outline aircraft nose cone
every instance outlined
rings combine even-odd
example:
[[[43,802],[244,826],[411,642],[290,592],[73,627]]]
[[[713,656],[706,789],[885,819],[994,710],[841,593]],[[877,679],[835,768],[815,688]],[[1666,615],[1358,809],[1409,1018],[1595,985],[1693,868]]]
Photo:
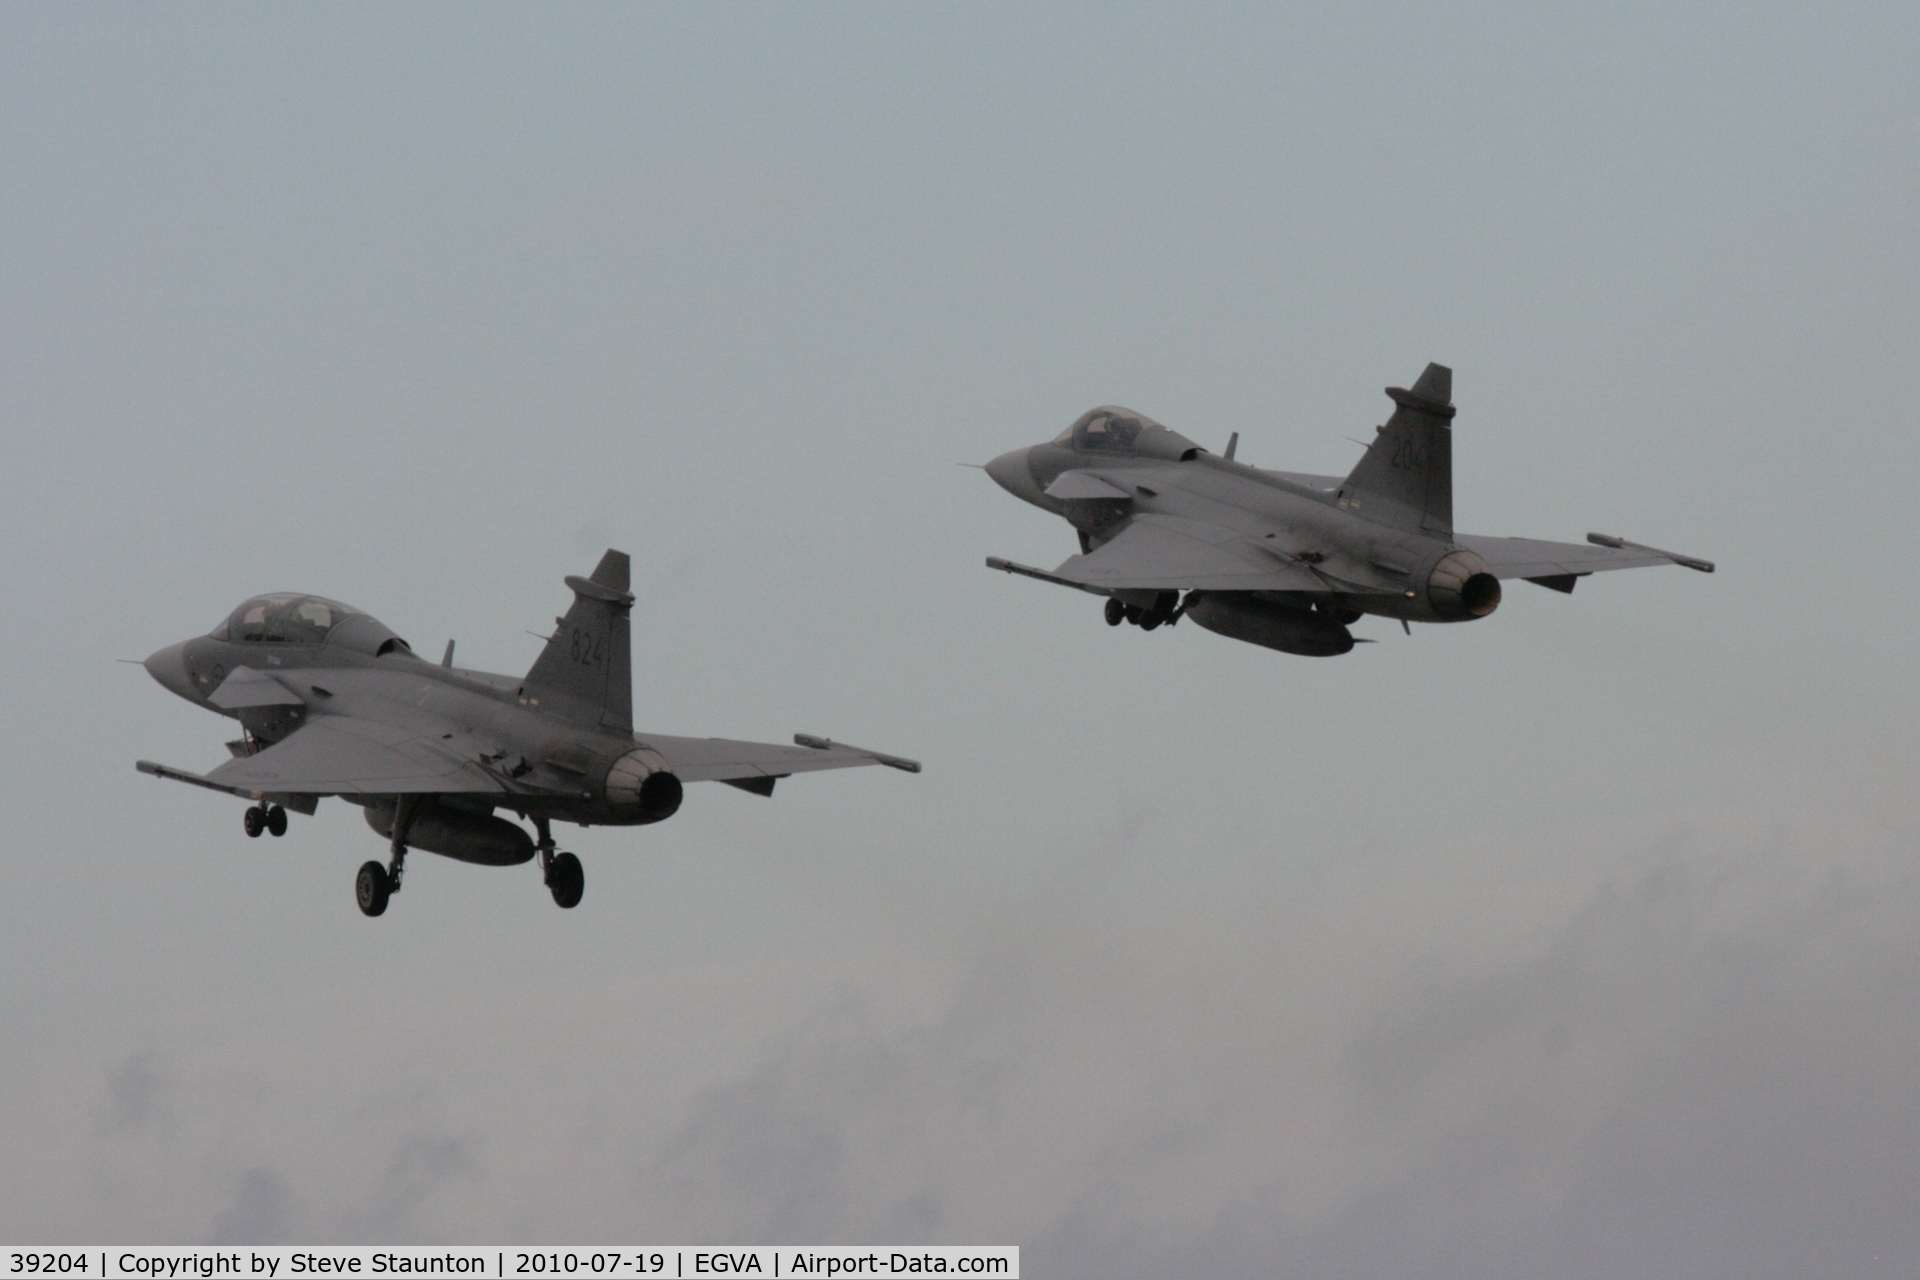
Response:
[[[1021,499],[1042,506],[1042,494],[1032,475],[1028,460],[1029,449],[1022,448],[1005,453],[991,460],[985,467],[989,476],[1004,489]]]
[[[165,688],[181,697],[198,701],[184,656],[185,642],[179,642],[157,651],[144,660],[143,665],[152,677]]]

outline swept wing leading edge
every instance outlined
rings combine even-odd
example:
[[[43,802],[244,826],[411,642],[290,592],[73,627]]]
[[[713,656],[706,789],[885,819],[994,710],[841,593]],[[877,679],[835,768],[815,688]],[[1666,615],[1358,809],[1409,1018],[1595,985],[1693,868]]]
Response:
[[[208,783],[252,791],[326,795],[477,794],[504,795],[514,789],[472,761],[465,760],[415,732],[354,717],[328,716],[313,720],[283,740],[255,754],[229,760],[207,774]]]
[[[1215,524],[1175,516],[1152,514],[1136,516],[1122,533],[1090,553],[1071,557],[1053,571],[1056,576],[1073,583],[1111,590],[1134,589],[1176,590],[1189,589],[1242,591],[1325,590],[1325,584],[1308,569],[1276,551],[1267,551],[1247,536]]]

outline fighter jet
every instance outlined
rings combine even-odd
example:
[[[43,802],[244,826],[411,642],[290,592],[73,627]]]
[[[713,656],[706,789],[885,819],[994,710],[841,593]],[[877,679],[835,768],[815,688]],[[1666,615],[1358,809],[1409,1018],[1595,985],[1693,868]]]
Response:
[[[1593,532],[1584,545],[1454,532],[1451,465],[1451,369],[1430,363],[1411,389],[1386,388],[1395,409],[1346,478],[1266,470],[1236,462],[1237,432],[1219,457],[1141,413],[1111,405],[1090,410],[1051,442],[1004,453],[984,468],[1003,489],[1073,525],[1081,551],[1050,572],[990,556],[987,566],[1106,597],[1105,619],[1113,627],[1127,621],[1149,631],[1186,617],[1210,631],[1283,652],[1328,657],[1350,652],[1357,641],[1348,627],[1365,613],[1423,624],[1466,622],[1491,616],[1502,600],[1502,580],[1522,579],[1565,594],[1593,572],[1666,564],[1712,573],[1712,562]]]
[[[590,577],[567,576],[575,600],[524,678],[454,668],[451,640],[439,665],[418,657],[406,641],[368,614],[320,596],[285,593],[247,599],[209,634],[166,646],[143,662],[157,682],[191,703],[239,721],[242,736],[227,744],[232,758],[203,775],[140,760],[139,771],[244,797],[246,835],[285,834],[289,811],[312,815],[322,797],[336,796],[363,807],[368,824],[388,841],[389,861],[364,863],[356,878],[357,905],[367,916],[380,916],[401,886],[407,852],[416,848],[484,866],[517,865],[536,858],[556,904],[571,909],[582,899],[585,877],[577,855],[557,850],[550,824],[631,826],[660,822],[679,810],[686,782],[715,781],[770,797],[777,779],[802,772],[878,764],[918,774],[920,763],[800,733],[794,746],[634,733],[632,722],[629,556],[610,549]],[[537,838],[501,815],[501,809],[532,823]]]

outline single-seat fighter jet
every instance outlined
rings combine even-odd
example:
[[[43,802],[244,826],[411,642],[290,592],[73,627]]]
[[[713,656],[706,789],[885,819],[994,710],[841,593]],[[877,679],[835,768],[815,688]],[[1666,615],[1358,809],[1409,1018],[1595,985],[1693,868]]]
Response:
[[[406,642],[371,616],[328,599],[302,594],[270,594],[245,601],[210,634],[164,647],[143,663],[158,683],[191,702],[240,721],[241,737],[227,744],[233,758],[203,776],[141,760],[138,770],[251,799],[244,821],[248,836],[285,833],[289,811],[313,815],[320,797],[337,796],[363,807],[368,824],[389,842],[389,863],[364,863],[355,882],[359,907],[368,917],[381,915],[400,886],[410,847],[488,866],[538,861],[555,903],[570,909],[583,897],[583,870],[575,854],[556,851],[551,822],[625,826],[659,822],[678,811],[684,782],[717,781],[769,797],[777,779],[801,772],[877,764],[917,773],[917,762],[800,734],[795,746],[634,733],[631,708],[629,556],[609,549],[591,576],[565,578],[576,599],[524,678],[454,668],[452,641],[438,666],[416,656]],[[495,811],[501,809],[532,822],[538,839]]]
[[[1502,599],[1501,580],[1520,578],[1568,594],[1582,577],[1598,571],[1667,564],[1713,573],[1709,562],[1594,532],[1585,545],[1454,533],[1451,477],[1451,369],[1430,363],[1411,389],[1387,388],[1396,409],[1346,478],[1257,469],[1234,460],[1237,432],[1221,457],[1137,412],[1109,405],[1089,411],[1051,442],[1008,452],[986,464],[988,475],[1013,495],[1069,521],[1082,550],[1050,572],[990,556],[987,566],[1104,596],[1107,623],[1131,622],[1148,631],[1188,616],[1207,630],[1285,652],[1311,656],[1344,655],[1356,644],[1348,626],[1364,614],[1431,623],[1466,622],[1492,615]]]

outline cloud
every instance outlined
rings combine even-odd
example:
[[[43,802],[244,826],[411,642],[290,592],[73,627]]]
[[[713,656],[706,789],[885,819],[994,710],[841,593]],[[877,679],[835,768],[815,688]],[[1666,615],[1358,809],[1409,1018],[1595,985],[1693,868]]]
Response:
[[[376,1188],[372,1209],[364,1221],[369,1239],[403,1238],[414,1226],[414,1218],[436,1194],[456,1183],[478,1181],[482,1173],[473,1153],[471,1139],[446,1135],[420,1134],[400,1142]]]
[[[173,1099],[174,1081],[161,1068],[157,1053],[147,1050],[130,1053],[107,1071],[105,1082],[106,1103],[99,1122],[107,1132],[122,1135],[139,1134],[164,1123],[169,1116]]]
[[[1577,1276],[1874,1274],[1875,1261],[1920,1252],[1920,1197],[1910,1173],[1920,1148],[1920,943],[1911,932],[1920,897],[1905,835],[1827,824],[1800,835],[1711,821],[1638,841],[1596,835],[1587,849],[1476,848],[1357,856],[1227,907],[1142,913],[1118,887],[1157,851],[1152,822],[1119,833],[1127,854],[1084,865],[954,951],[899,946],[777,966],[754,962],[577,990],[532,984],[399,1011],[311,1003],[203,1044],[117,1058],[103,1073],[121,1186],[98,1222],[208,1220],[214,1240],[283,1239],[302,1232],[393,1241],[497,1236],[587,1240],[1020,1243],[1032,1268],[1053,1275]]]
[[[269,1168],[253,1167],[245,1171],[231,1203],[216,1216],[206,1243],[222,1245],[268,1245],[294,1242],[293,1232],[294,1198],[286,1182]]]
[[[1034,1268],[1061,1275],[1803,1275],[1920,1250],[1920,1192],[1909,1173],[1920,1146],[1920,1090],[1908,1068],[1920,1053],[1920,947],[1908,929],[1920,896],[1894,848],[1850,871],[1828,864],[1818,848],[1719,851],[1688,838],[1621,877],[1601,877],[1556,928],[1504,961],[1448,952],[1447,888],[1429,881],[1436,916],[1419,937],[1401,940],[1397,975],[1370,991],[1338,951],[1304,958],[1343,930],[1335,918],[1309,926],[1305,948],[1240,925],[1210,948],[1177,928],[1122,944],[1087,934],[1032,947],[1014,974],[988,959],[960,982],[942,1022],[889,1032],[851,1001],[792,1031],[740,1081],[702,1095],[652,1171],[706,1235],[815,1240],[1020,1239]],[[1350,919],[1343,932],[1362,947],[1368,930]],[[1349,993],[1356,1017],[1328,1014]]]
[[[1886,878],[1832,874],[1808,890],[1791,856],[1766,867],[1676,854],[1629,881],[1603,885],[1540,955],[1479,979],[1447,977],[1409,987],[1354,1042],[1347,1061],[1364,1128],[1398,1133],[1404,1149],[1382,1179],[1309,1233],[1299,1256],[1312,1274],[1794,1276],[1834,1271],[1873,1275],[1872,1259],[1912,1258],[1920,1248],[1912,1161],[1920,1149],[1920,1097],[1907,1068],[1920,1050],[1920,1006],[1913,995],[1920,950],[1908,926],[1920,898],[1910,874],[1885,865]]]

